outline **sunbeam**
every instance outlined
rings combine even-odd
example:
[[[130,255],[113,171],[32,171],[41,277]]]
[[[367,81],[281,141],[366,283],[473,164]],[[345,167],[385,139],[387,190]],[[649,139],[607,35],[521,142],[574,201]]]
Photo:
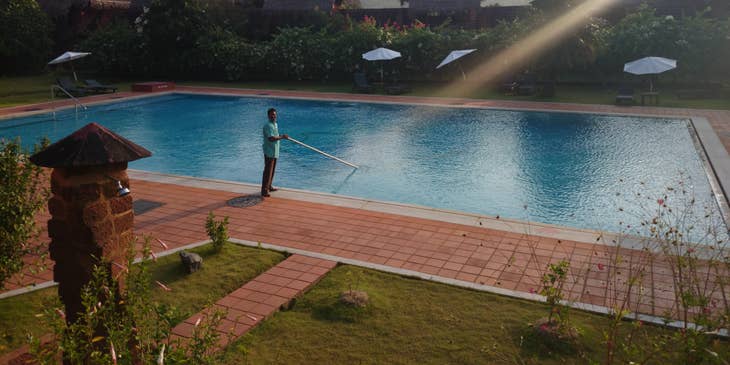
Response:
[[[472,70],[470,76],[471,82],[464,82],[460,80],[455,80],[440,91],[444,95],[463,97],[468,95],[484,85],[495,81],[504,75],[525,65],[532,58],[543,53],[552,46],[558,43],[571,33],[583,27],[590,18],[599,14],[618,2],[617,0],[588,0],[578,6],[533,32],[513,45],[493,56]]]

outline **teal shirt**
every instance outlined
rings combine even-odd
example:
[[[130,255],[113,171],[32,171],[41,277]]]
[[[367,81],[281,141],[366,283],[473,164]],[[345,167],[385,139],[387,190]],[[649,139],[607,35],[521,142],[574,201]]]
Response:
[[[271,158],[279,158],[279,148],[280,142],[279,140],[272,142],[267,139],[270,137],[279,137],[278,124],[267,121],[263,128],[263,151],[265,156]]]

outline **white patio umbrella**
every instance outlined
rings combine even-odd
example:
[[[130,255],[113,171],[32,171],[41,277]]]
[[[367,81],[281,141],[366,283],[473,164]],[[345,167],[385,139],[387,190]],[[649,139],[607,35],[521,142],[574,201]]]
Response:
[[[652,74],[658,74],[676,68],[677,62],[676,60],[659,57],[646,57],[624,64],[624,72],[626,72],[637,75]],[[650,78],[650,91],[653,91],[653,84]]]
[[[401,57],[401,53],[396,51],[381,47],[362,54],[362,58],[369,61],[383,61],[390,60]],[[383,71],[383,67],[381,64],[381,81],[382,83],[384,78]]]
[[[465,50],[455,50],[449,53],[435,69],[438,69],[450,63],[459,59],[464,56],[470,54],[478,49],[467,49]],[[464,80],[466,79],[465,73],[461,67],[460,62],[458,65],[461,72]]]
[[[50,65],[63,63],[73,61],[73,60],[85,57],[92,53],[86,52],[77,52],[67,51],[58,57],[52,60],[48,64]],[[73,63],[70,63],[75,80],[78,80],[75,72],[73,68]]]

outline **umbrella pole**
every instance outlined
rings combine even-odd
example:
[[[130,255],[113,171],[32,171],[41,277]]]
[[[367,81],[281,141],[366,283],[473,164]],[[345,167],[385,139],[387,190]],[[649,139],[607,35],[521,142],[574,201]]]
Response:
[[[462,75],[463,80],[465,81],[466,79],[466,77],[462,67],[459,61],[458,66],[460,71]]]
[[[71,61],[70,64],[74,78],[75,81],[78,82],[78,79],[74,69],[73,64]]]

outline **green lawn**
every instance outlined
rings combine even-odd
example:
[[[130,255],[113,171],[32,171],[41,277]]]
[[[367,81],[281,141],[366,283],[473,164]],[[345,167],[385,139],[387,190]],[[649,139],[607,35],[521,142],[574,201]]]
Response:
[[[339,266],[299,300],[292,309],[277,314],[227,348],[224,363],[231,364],[501,364],[587,364],[594,360],[601,364],[605,351],[602,341],[607,318],[579,311],[571,311],[571,318],[582,330],[580,345],[572,349],[556,349],[539,344],[527,324],[547,315],[549,309],[543,304],[514,299],[350,266]],[[356,310],[339,303],[337,299],[339,294],[348,288],[351,282],[359,289],[369,293],[371,303],[363,310]],[[645,325],[641,329],[655,336],[669,334],[666,329]],[[730,349],[727,342],[717,342],[714,349],[726,357]],[[654,363],[682,363],[675,358],[664,358],[664,354],[659,354]]]
[[[558,85],[555,96],[550,98],[535,96],[508,96],[489,88],[479,88],[466,96],[472,98],[485,99],[561,102],[593,104],[613,104],[616,92],[614,88],[603,87],[596,85]],[[56,78],[53,74],[39,75],[41,76],[0,78],[0,107],[5,107],[23,104],[50,101],[50,86]],[[211,86],[239,88],[293,90],[324,92],[339,92],[350,93],[352,85],[348,82],[333,82],[327,83],[306,81],[232,82],[176,81],[181,85],[204,86]],[[660,106],[669,107],[680,107],[706,109],[730,109],[730,90],[726,90],[721,97],[714,99],[678,99],[671,90],[665,90],[661,93]],[[412,83],[413,91],[407,95],[448,97],[453,96],[443,93],[444,83]],[[129,91],[133,80],[106,79],[98,76],[99,81],[115,84],[121,91]]]
[[[224,296],[284,259],[284,255],[277,252],[240,246],[233,244],[226,244],[220,253],[214,253],[211,245],[202,246],[191,251],[199,253],[203,258],[203,268],[192,275],[188,275],[181,264],[178,254],[163,257],[151,265],[152,281],[160,280],[173,290],[167,293],[153,284],[153,300],[176,307],[179,322],[202,309],[208,304]],[[36,336],[51,332],[42,316],[43,308],[57,299],[57,289],[54,287],[22,295],[0,300],[0,354],[8,352],[26,343],[26,334],[30,331]]]

